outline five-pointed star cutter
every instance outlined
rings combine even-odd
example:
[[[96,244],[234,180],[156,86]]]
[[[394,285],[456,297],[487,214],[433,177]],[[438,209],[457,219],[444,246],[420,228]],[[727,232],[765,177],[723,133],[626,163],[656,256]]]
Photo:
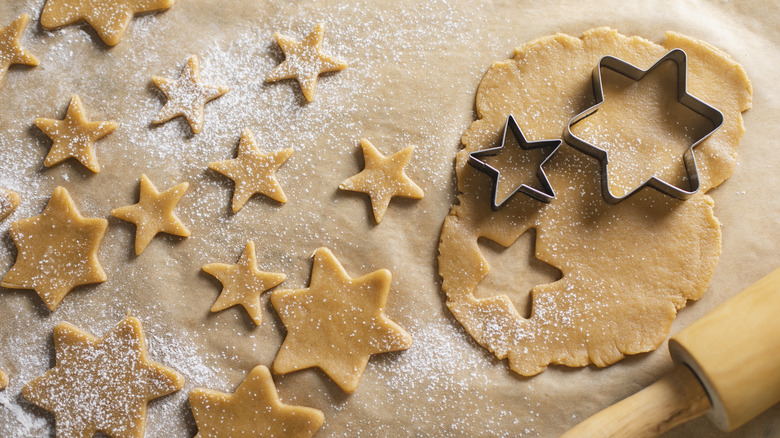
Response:
[[[522,193],[539,201],[546,203],[551,202],[555,195],[543,168],[544,164],[550,159],[562,144],[561,140],[551,140],[527,141],[513,116],[509,114],[503,131],[501,145],[497,147],[476,151],[469,154],[468,164],[489,176],[493,179],[491,202],[491,208],[495,211],[499,209],[518,193]],[[547,153],[537,168],[536,174],[541,186],[541,190],[526,184],[520,184],[507,196],[501,202],[497,202],[498,188],[500,176],[500,171],[486,163],[483,158],[499,154],[503,149],[506,143],[507,131],[511,131],[522,150],[546,149]]]
[[[596,158],[600,161],[602,196],[607,203],[617,204],[645,187],[650,187],[672,197],[683,200],[688,199],[700,189],[700,181],[693,149],[703,142],[723,124],[724,117],[720,111],[687,93],[687,55],[682,49],[673,49],[661,58],[647,70],[642,70],[624,61],[612,56],[603,56],[592,73],[595,104],[574,117],[568,122],[563,138],[569,145],[586,154]],[[574,135],[571,130],[572,126],[596,112],[604,101],[604,96],[601,73],[602,68],[606,68],[635,81],[639,81],[656,68],[668,60],[677,65],[677,98],[678,102],[711,122],[713,128],[690,145],[683,155],[683,159],[689,182],[689,189],[676,186],[653,176],[623,196],[615,196],[609,189],[608,152]]]

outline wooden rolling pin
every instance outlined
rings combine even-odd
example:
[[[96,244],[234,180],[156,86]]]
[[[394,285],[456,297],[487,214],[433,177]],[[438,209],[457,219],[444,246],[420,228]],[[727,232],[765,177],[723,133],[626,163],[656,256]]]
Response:
[[[676,365],[669,374],[643,390],[587,419],[566,433],[560,438],[655,437],[688,420],[707,414],[709,419],[723,431],[732,431],[780,401],[780,267],[671,338],[669,342],[670,353]]]

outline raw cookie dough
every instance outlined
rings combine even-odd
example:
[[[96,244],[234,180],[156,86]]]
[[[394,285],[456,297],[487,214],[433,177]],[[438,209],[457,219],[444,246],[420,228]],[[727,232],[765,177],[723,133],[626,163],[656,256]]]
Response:
[[[30,18],[28,14],[22,14],[6,27],[0,28],[0,83],[1,85],[5,74],[9,67],[13,64],[20,64],[33,66],[37,66],[39,62],[36,57],[22,48],[20,43],[21,37],[28,23]]]
[[[4,390],[7,386],[9,382],[9,379],[7,374],[1,370],[0,371],[0,390]]]
[[[533,41],[515,50],[514,59],[495,63],[483,78],[476,98],[478,118],[463,136],[464,149],[458,153],[456,164],[460,203],[452,208],[441,232],[439,266],[449,309],[476,341],[500,358],[508,358],[511,369],[523,375],[536,375],[550,364],[607,366],[627,355],[653,350],[665,339],[677,311],[703,294],[720,254],[720,226],[713,214],[713,200],[704,193],[727,179],[734,169],[737,144],[743,132],[741,113],[751,106],[752,89],[743,69],[724,53],[699,41],[669,31],[662,46],[637,37],[628,38],[606,27],[585,32],[581,39],[559,34]],[[681,202],[648,189],[617,205],[608,205],[601,199],[597,161],[568,147],[562,147],[545,168],[557,196],[553,203],[544,206],[532,199],[516,198],[499,212],[490,212],[488,178],[466,164],[468,152],[493,147],[508,115],[513,114],[524,133],[531,139],[559,138],[569,118],[593,104],[591,72],[601,56],[612,55],[645,69],[675,46],[688,53],[688,92],[722,111],[726,120],[721,128],[695,150],[703,189],[689,200]],[[477,244],[481,236],[508,247],[528,229],[536,229],[536,257],[562,271],[562,279],[534,287],[531,293],[532,311],[530,318],[522,317],[513,302],[505,295],[476,299],[474,290],[490,269]],[[603,111],[581,122],[610,127],[624,139],[638,136],[632,129],[663,120],[668,99],[651,86],[649,94],[634,87],[612,96],[617,111]],[[651,136],[650,140],[675,143],[684,133],[656,128],[638,134]],[[616,159],[610,171],[628,181],[638,170]],[[665,83],[674,93],[676,84]]]
[[[19,194],[13,191],[2,188],[0,188],[0,222],[4,220],[10,216],[16,209],[19,205],[20,201],[20,197]]]
[[[139,438],[144,436],[147,405],[149,401],[177,391],[184,386],[184,378],[175,371],[147,358],[146,344],[140,320],[128,315],[102,338],[98,338],[68,323],[60,323],[54,327],[55,367],[31,381],[23,389],[22,394],[28,401],[55,414],[57,437],[73,437],[88,438],[100,431],[113,438]]]
[[[190,393],[190,404],[198,429],[197,438],[253,438],[262,436],[273,437],[312,437],[322,425],[324,421],[323,412],[312,408],[285,404],[280,401],[270,372],[267,367],[261,365],[254,368],[233,394],[227,394],[209,389],[197,388]]]
[[[16,221],[10,224],[9,232],[18,250],[17,258],[13,266],[3,278],[0,287],[35,290],[49,309],[53,311],[70,291],[77,286],[105,282],[107,277],[100,264],[97,253],[108,225],[108,220],[100,218],[85,218],[79,212],[67,190],[57,186],[44,210],[40,215]]]

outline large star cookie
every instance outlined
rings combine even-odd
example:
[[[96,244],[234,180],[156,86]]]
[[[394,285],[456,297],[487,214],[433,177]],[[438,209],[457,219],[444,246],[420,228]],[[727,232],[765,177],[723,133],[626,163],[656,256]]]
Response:
[[[56,358],[56,366],[28,383],[23,389],[22,394],[27,400],[44,409],[54,413],[58,437],[91,437],[99,431],[111,437],[139,438],[144,436],[147,405],[149,401],[177,391],[183,387],[184,378],[175,371],[148,359],[142,325],[136,317],[128,316],[100,339],[68,323],[58,323],[54,329],[54,343]]]
[[[339,187],[342,190],[362,192],[370,196],[374,217],[377,223],[381,222],[393,196],[399,196],[414,199],[421,199],[424,195],[423,190],[406,175],[405,169],[411,157],[414,147],[410,145],[388,157],[379,152],[367,139],[361,139],[361,146],[363,151],[365,166],[364,170],[341,183]]]
[[[192,56],[188,60],[179,78],[175,80],[156,76],[152,78],[154,83],[164,94],[168,100],[152,122],[156,124],[161,124],[179,116],[185,116],[194,134],[201,133],[204,122],[204,107],[206,103],[223,95],[229,91],[229,87],[205,84],[201,82],[199,62],[197,56]]]
[[[198,429],[197,438],[253,438],[262,436],[273,437],[311,437],[322,426],[324,419],[323,413],[316,409],[285,404],[280,401],[269,370],[264,366],[256,366],[234,393],[230,394],[196,387],[190,394],[190,404]]]
[[[190,232],[174,212],[175,207],[184,195],[189,185],[186,181],[162,193],[158,191],[152,182],[146,175],[142,173],[140,181],[140,187],[139,202],[133,205],[121,207],[112,210],[111,214],[118,218],[136,224],[135,249],[136,254],[140,255],[156,235],[161,232],[183,237],[190,237]]]
[[[249,199],[253,195],[257,193],[263,194],[280,203],[286,203],[287,198],[278,181],[275,174],[279,167],[287,161],[293,152],[293,148],[286,148],[275,152],[264,154],[259,151],[256,141],[251,131],[247,129],[242,132],[237,158],[224,161],[210,163],[208,167],[226,176],[235,182],[235,188],[232,201],[232,209],[234,213],[239,211]]]
[[[315,26],[311,33],[300,42],[294,40],[279,33],[274,34],[276,39],[285,56],[285,60],[279,65],[267,76],[266,81],[271,82],[286,79],[296,79],[307,101],[311,102],[315,97],[317,78],[322,73],[339,71],[347,67],[346,63],[322,53],[322,45],[324,33],[324,26],[320,23]]]
[[[233,265],[218,263],[205,264],[202,269],[215,277],[223,284],[223,290],[211,309],[212,312],[217,312],[235,305],[243,306],[256,325],[260,325],[262,321],[262,310],[260,306],[260,295],[266,291],[278,285],[286,279],[286,274],[262,272],[258,269],[254,242],[250,240],[247,244],[237,263]]]
[[[107,277],[100,264],[97,253],[108,225],[107,220],[100,218],[84,218],[79,212],[67,190],[62,187],[57,187],[41,215],[12,222],[9,228],[9,232],[18,250],[16,262],[2,280],[0,287],[35,290],[50,310],[54,310],[68,293],[77,286],[106,281]]]
[[[0,221],[4,220],[13,213],[18,206],[20,202],[20,196],[16,192],[2,188],[0,188]]]
[[[0,84],[9,67],[13,64],[20,64],[24,65],[37,66],[39,62],[36,57],[22,48],[20,44],[21,36],[25,29],[28,23],[30,18],[28,14],[22,14],[9,25],[0,29]]]
[[[170,8],[176,0],[48,0],[41,15],[41,25],[46,29],[54,29],[82,21],[86,21],[97,33],[104,43],[110,46],[114,46],[119,43],[129,24],[135,14],[152,12]]]
[[[310,286],[304,289],[273,291],[271,301],[287,330],[287,335],[274,361],[274,371],[282,374],[312,367],[319,367],[347,393],[355,391],[371,355],[381,353],[408,349],[413,341],[409,334],[385,315],[384,311],[391,283],[391,273],[385,268],[357,278],[351,278],[329,249],[319,247],[314,255]]]
[[[96,173],[101,170],[93,149],[94,142],[113,132],[120,125],[115,121],[103,121],[95,122],[89,121],[84,113],[82,101],[78,95],[74,95],[67,110],[67,114],[63,120],[39,118],[34,121],[35,125],[53,141],[52,147],[45,159],[44,165],[50,167],[60,163],[69,158],[75,158],[91,171]]]

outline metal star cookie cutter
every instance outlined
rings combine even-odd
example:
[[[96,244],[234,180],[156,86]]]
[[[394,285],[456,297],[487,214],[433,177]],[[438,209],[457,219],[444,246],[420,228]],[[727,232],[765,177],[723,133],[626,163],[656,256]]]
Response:
[[[603,56],[593,71],[593,90],[596,103],[570,120],[564,132],[564,140],[576,149],[599,160],[601,164],[601,180],[602,196],[607,203],[617,204],[645,187],[650,187],[672,197],[683,200],[688,199],[700,189],[700,181],[693,149],[712,135],[723,123],[724,117],[720,111],[687,93],[687,55],[682,49],[673,49],[657,61],[648,70],[641,70],[633,65],[612,56]],[[638,82],[658,66],[667,61],[673,61],[677,66],[677,98],[678,102],[711,122],[713,127],[709,132],[690,145],[683,155],[683,159],[690,185],[688,190],[671,184],[653,176],[623,196],[614,196],[609,188],[608,157],[607,151],[596,146],[574,135],[571,130],[572,126],[596,112],[604,102],[601,69],[606,68]]]
[[[476,169],[490,176],[493,180],[491,202],[491,208],[495,211],[499,209],[518,193],[522,193],[541,202],[549,203],[555,198],[555,194],[543,169],[544,164],[551,158],[562,144],[562,140],[551,140],[527,141],[513,116],[509,114],[503,131],[501,145],[497,147],[471,152],[469,156],[468,163]],[[487,163],[480,158],[498,155],[504,149],[508,130],[510,130],[523,150],[529,150],[543,148],[551,148],[539,165],[536,174],[538,179],[542,186],[541,190],[526,184],[521,184],[516,188],[499,203],[497,201],[498,184],[501,172]]]

